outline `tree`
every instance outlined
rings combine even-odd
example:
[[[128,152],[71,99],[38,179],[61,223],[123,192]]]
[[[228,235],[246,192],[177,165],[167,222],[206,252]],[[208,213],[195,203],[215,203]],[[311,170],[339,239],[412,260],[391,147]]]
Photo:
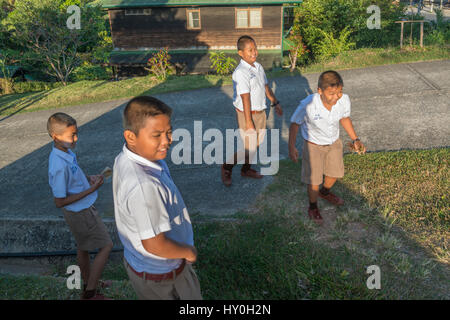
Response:
[[[13,76],[11,69],[7,67],[11,65],[16,62],[18,61],[13,58],[13,54],[11,51],[7,50],[1,50],[0,48],[0,72],[3,76],[0,80],[0,91],[4,94],[8,94],[13,93],[13,80],[12,76]]]
[[[10,37],[9,35],[3,27],[3,21],[14,8],[14,0],[0,0],[0,51],[1,49],[2,48],[6,48],[6,44],[8,41]]]
[[[86,5],[89,1],[81,0],[16,0],[14,10],[10,12],[3,23],[16,42],[22,44],[27,50],[23,55],[23,59],[42,62],[46,73],[56,78],[66,86],[70,75],[80,62],[80,52],[94,46],[100,33],[104,28],[101,9],[97,7],[90,7]],[[80,20],[81,24],[81,29],[68,29],[67,21],[71,14],[67,13],[67,8],[73,4],[81,6]]]
[[[294,71],[297,64],[298,58],[304,55],[309,51],[303,41],[303,38],[301,34],[299,24],[294,24],[291,30],[287,39],[289,48],[289,57],[291,65],[290,68],[290,72]]]
[[[304,0],[302,4],[295,9],[294,27],[298,27],[297,34],[302,36],[302,40],[310,51],[309,59],[314,59],[320,56],[324,56],[323,51],[325,44],[337,45],[342,48],[353,43],[358,47],[381,47],[396,43],[398,38],[398,25],[394,22],[399,20],[404,16],[405,6],[401,3],[397,3],[391,0]],[[381,12],[381,29],[368,29],[367,24],[367,19],[371,16],[367,12],[367,8],[371,5],[375,5],[379,7]],[[331,48],[330,51],[339,51],[339,48]]]

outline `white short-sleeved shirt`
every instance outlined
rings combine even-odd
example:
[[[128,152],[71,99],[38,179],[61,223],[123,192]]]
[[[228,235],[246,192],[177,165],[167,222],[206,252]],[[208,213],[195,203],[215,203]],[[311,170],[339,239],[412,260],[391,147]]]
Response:
[[[49,157],[49,166],[48,170],[49,184],[52,190],[53,196],[56,198],[64,198],[70,195],[80,193],[90,188],[90,185],[85,175],[82,170],[78,165],[76,156],[69,148],[67,153],[54,147],[53,148]],[[97,198],[97,190],[85,197],[71,204],[64,206],[65,209],[75,212],[88,208],[94,204]]]
[[[124,247],[124,256],[133,269],[139,272],[158,274],[167,273],[181,265],[182,259],[168,259],[154,255],[145,250],[141,241],[154,237],[163,231],[166,237],[184,244],[194,245],[192,227],[189,215],[181,194],[172,179],[166,163],[162,160],[154,162],[146,159],[132,152],[124,145],[122,152],[116,157],[113,170],[113,191],[115,214],[115,219],[120,239]]]
[[[296,123],[301,125],[301,132],[304,139],[319,145],[328,145],[334,143],[339,137],[339,121],[343,118],[350,117],[351,105],[349,97],[347,94],[343,94],[329,112],[323,104],[319,94],[315,93],[310,95],[301,101],[291,118],[291,123]]]
[[[243,112],[243,104],[241,94],[250,93],[251,105],[251,111],[260,111],[266,109],[266,98],[265,87],[268,83],[263,67],[258,62],[254,62],[255,68],[243,60],[241,60],[239,65],[238,65],[233,73],[232,77],[234,90],[233,102],[233,106]]]

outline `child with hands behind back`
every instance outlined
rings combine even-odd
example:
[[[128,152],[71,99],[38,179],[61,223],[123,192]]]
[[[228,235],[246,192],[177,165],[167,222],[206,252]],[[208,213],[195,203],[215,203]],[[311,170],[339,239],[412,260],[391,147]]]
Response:
[[[115,212],[115,219],[120,239],[124,247],[124,265],[132,285],[139,299],[166,300],[202,299],[199,282],[192,265],[197,260],[197,251],[194,246],[193,231],[189,215],[180,192],[173,181],[167,165],[164,160],[172,143],[171,108],[156,98],[140,95],[129,102],[124,111],[124,133],[125,143],[120,154],[116,157],[113,172],[113,192]]]

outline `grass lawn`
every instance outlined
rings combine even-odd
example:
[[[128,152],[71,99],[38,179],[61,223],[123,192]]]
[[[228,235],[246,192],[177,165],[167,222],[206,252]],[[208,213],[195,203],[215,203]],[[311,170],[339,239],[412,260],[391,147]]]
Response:
[[[449,147],[427,150],[370,153],[363,156],[348,154],[344,156],[346,175],[332,190],[345,199],[345,205],[337,208],[319,199],[319,207],[325,219],[324,226],[317,226],[306,217],[307,205],[306,186],[300,183],[300,165],[284,159],[280,164],[280,170],[274,180],[247,211],[237,213],[231,218],[219,219],[197,215],[192,216],[196,245],[200,255],[195,265],[205,299],[449,299],[450,285],[449,227],[450,191],[448,164],[450,153]],[[55,268],[52,273],[58,277],[16,276],[0,276],[0,299],[78,299],[79,291],[66,290],[64,281],[66,264]],[[106,294],[116,299],[136,299],[121,263],[109,261],[103,278],[116,280]],[[369,276],[366,272],[369,265],[378,265],[381,270],[381,290],[369,290],[365,284]]]
[[[188,75],[186,76],[172,76],[165,82],[161,83],[151,77],[140,77],[119,81],[82,81],[71,84],[65,87],[61,87],[46,91],[8,95],[0,96],[0,119],[16,113],[33,111],[37,110],[58,108],[66,106],[87,104],[131,97],[144,94],[155,94],[233,84],[230,76],[206,75]],[[410,48],[406,47],[402,50],[394,48],[359,49],[343,53],[331,60],[299,68],[296,72],[292,73],[286,70],[270,72],[266,73],[269,78],[274,78],[299,74],[315,73],[330,69],[338,70],[356,68],[361,68],[379,65],[447,59],[450,57],[450,47],[426,47],[422,49],[416,47]]]

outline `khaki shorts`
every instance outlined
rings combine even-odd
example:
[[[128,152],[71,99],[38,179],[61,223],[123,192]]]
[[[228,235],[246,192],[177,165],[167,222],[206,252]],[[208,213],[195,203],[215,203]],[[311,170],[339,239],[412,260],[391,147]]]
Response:
[[[112,242],[106,227],[94,206],[92,206],[79,212],[73,212],[63,208],[64,217],[75,239],[78,250],[89,251],[99,249],[111,244]]]
[[[146,280],[136,275],[130,268],[130,267],[124,257],[124,265],[133,288],[140,300],[202,300],[199,280],[191,264],[186,264],[182,272],[174,279],[169,279],[160,281]]]
[[[254,124],[256,131],[257,137],[256,144],[255,148],[261,144],[264,140],[266,133],[266,114],[264,109],[263,111],[251,114]],[[240,132],[241,138],[245,142],[245,149],[247,150],[251,149],[249,143],[251,141],[248,137],[245,141],[245,137],[246,125],[244,112],[239,112],[241,111],[236,110],[238,126],[242,131]]]
[[[301,181],[310,185],[318,185],[322,184],[324,175],[329,177],[338,178],[342,178],[344,175],[343,150],[343,144],[341,139],[337,139],[333,144],[323,146],[310,143],[304,140],[302,152],[302,164]]]

